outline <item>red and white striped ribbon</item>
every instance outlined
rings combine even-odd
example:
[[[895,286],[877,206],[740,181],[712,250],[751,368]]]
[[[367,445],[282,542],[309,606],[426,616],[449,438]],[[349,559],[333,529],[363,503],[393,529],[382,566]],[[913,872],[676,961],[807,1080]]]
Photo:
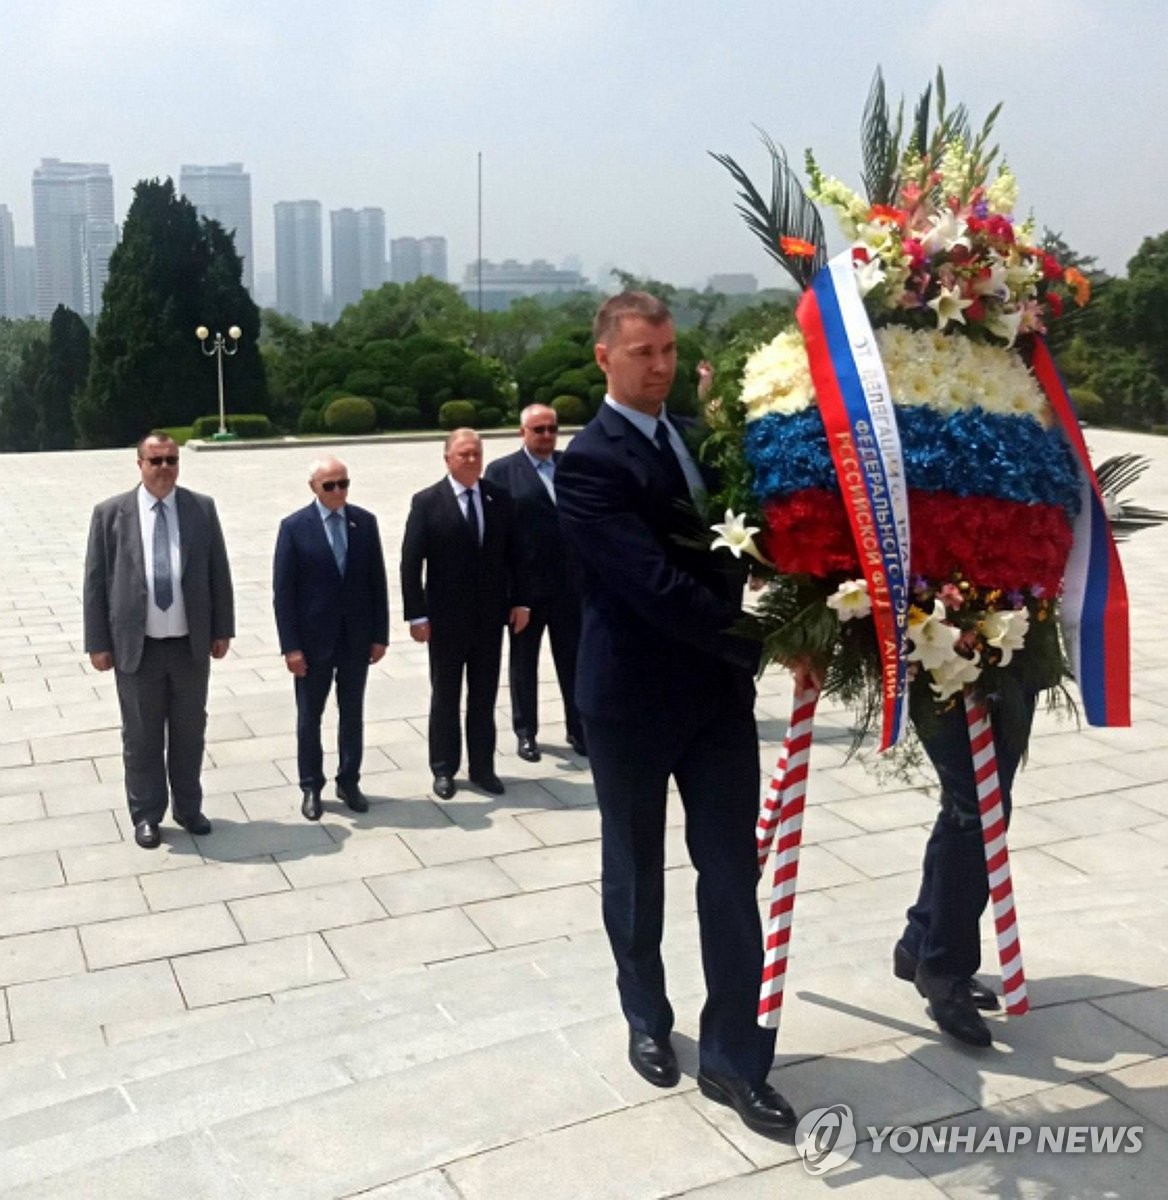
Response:
[[[1024,1015],[1029,1009],[1013,893],[1006,834],[1006,820],[1001,794],[993,732],[986,707],[967,690],[964,699],[983,836],[990,896],[996,933],[1006,1010],[1009,1015]]]
[[[788,729],[758,826],[760,864],[764,865],[774,840],[775,826],[772,818],[767,818],[767,805],[772,794],[777,797],[778,809],[776,857],[765,939],[764,960],[758,1011],[758,1025],[776,1029],[780,1022],[795,897],[814,714],[820,693],[819,687],[797,678]]]

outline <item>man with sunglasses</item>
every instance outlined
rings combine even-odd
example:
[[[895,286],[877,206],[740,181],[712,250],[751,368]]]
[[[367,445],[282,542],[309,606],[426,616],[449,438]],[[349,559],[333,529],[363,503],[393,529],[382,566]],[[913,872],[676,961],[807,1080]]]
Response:
[[[560,528],[555,497],[555,471],[562,454],[556,450],[558,427],[556,410],[541,404],[528,405],[520,414],[521,449],[489,464],[484,478],[508,490],[513,502],[518,552],[524,562],[532,613],[524,632],[509,634],[509,678],[513,724],[519,756],[529,762],[539,762],[541,755],[538,744],[538,667],[543,632],[547,629],[565,713],[567,743],[577,755],[586,755],[583,727],[574,699],[577,650],[580,634],[580,602],[575,569]]]
[[[280,523],[274,562],[274,605],[281,652],[294,679],[297,714],[298,775],[302,794],[301,811],[306,820],[319,820],[323,811],[321,794],[325,783],[321,729],[323,712],[334,681],[339,715],[336,796],[354,813],[368,812],[368,802],[359,786],[363,747],[363,703],[369,667],[383,659],[388,643],[388,601],[385,565],[377,521],[373,514],[347,502],[351,477],[344,463],[332,456],[312,463],[308,482],[315,499]]]
[[[122,720],[125,787],[137,845],[153,850],[161,843],[160,824],[170,803],[176,823],[194,835],[210,834],[211,824],[203,814],[200,776],[204,747],[210,658],[224,658],[234,633],[233,590],[224,539],[213,500],[178,486],[179,446],[163,431],[152,431],[136,447],[141,486],[98,504],[93,511],[86,560],[83,596],[85,649],[96,671],[114,670]]]

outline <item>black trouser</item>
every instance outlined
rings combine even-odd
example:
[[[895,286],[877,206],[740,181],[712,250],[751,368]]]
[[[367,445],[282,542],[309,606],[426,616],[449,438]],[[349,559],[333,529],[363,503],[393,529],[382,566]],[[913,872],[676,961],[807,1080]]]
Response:
[[[295,679],[295,692],[297,707],[297,741],[299,782],[302,789],[321,790],[325,782],[321,733],[321,722],[329,693],[335,680],[338,711],[338,749],[339,761],[336,779],[339,784],[356,785],[359,781],[363,750],[363,703],[369,667],[368,654],[347,656],[331,660],[307,659],[308,673]]]
[[[590,760],[602,822],[602,900],[605,925],[617,966],[617,981],[624,1015],[633,1029],[663,1038],[673,1028],[673,1011],[667,997],[660,945],[663,928],[664,840],[668,777],[675,778],[685,810],[687,848],[698,875],[696,898],[707,997],[700,1020],[700,1059],[702,1067],[758,1083],[765,1079],[773,1062],[775,1031],[759,1028],[756,1019],[763,958],[762,932],[756,893],[758,873],[755,827],[759,807],[760,779],[757,733],[752,713],[721,713],[711,718],[707,706],[695,705],[696,712],[664,729],[658,722],[628,723],[585,718]]]
[[[431,701],[429,719],[429,754],[433,775],[456,775],[461,763],[461,742],[459,730],[459,716],[463,676],[465,670],[467,697],[465,724],[469,773],[474,776],[493,774],[496,737],[494,706],[496,701],[502,651],[502,626],[465,637],[445,633],[432,637],[429,643],[430,659]]]
[[[962,977],[973,976],[980,966],[979,922],[989,896],[984,844],[965,710],[960,704],[940,716],[920,739],[936,770],[941,786],[941,808],[926,846],[918,899],[907,911],[907,923],[901,939],[906,949],[936,974]],[[1028,739],[1036,700],[1031,695],[1023,706],[1025,729],[1014,730],[1008,740],[1001,735],[999,715],[992,717],[1003,811],[1008,824],[1012,806],[1011,787]]]
[[[132,673],[116,672],[116,686],[121,712],[125,785],[131,820],[136,824],[142,821],[161,822],[171,800],[176,820],[189,821],[199,815],[202,805],[201,770],[204,751],[210,658],[197,661],[192,656],[188,637],[157,639],[146,637],[138,670]]]
[[[579,604],[575,597],[570,595],[532,602],[529,622],[522,633],[509,635],[509,684],[511,693],[513,729],[518,737],[536,738],[538,731],[538,668],[543,631],[547,629],[560,691],[563,699],[567,734],[576,738],[583,738],[583,727],[574,699],[576,663],[580,633]]]

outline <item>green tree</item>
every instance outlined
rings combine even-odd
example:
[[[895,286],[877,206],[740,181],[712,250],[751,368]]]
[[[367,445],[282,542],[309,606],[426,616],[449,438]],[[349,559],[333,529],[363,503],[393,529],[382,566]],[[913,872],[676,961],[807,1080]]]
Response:
[[[71,449],[75,443],[73,410],[85,388],[90,366],[91,337],[88,325],[79,314],[59,304],[51,317],[46,370],[38,385],[38,441],[40,450]]]
[[[10,375],[0,398],[0,450],[24,452],[39,450],[38,387],[48,365],[48,341],[35,339],[25,342],[17,369]]]
[[[334,328],[338,341],[346,345],[361,346],[371,341],[383,339],[404,339],[416,334],[429,334],[466,343],[472,338],[475,318],[455,286],[425,276],[405,285],[388,283],[375,290],[368,291],[355,303],[346,307]]]
[[[2,396],[9,381],[15,377],[21,368],[23,354],[26,346],[35,341],[47,342],[49,335],[49,323],[35,318],[16,319],[0,318],[0,396]]]
[[[122,242],[114,251],[94,341],[89,385],[75,412],[78,429],[86,445],[124,445],[151,427],[185,425],[217,408],[215,368],[207,362],[193,331],[204,324],[214,333],[238,325],[242,332],[237,355],[223,359],[225,389],[231,411],[267,413],[270,404],[259,344],[260,313],[242,285],[241,264],[231,238],[216,222],[200,221],[191,202],[176,194],[172,180],[139,182],[125,223]]]

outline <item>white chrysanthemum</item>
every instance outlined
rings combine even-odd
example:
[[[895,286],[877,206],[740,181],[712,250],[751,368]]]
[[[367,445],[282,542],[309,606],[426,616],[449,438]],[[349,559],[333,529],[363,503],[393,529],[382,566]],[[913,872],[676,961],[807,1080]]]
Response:
[[[1036,381],[1021,359],[1001,347],[975,342],[967,338],[946,336],[934,330],[914,330],[895,325],[877,330],[876,336],[893,400],[900,405],[930,407],[945,415],[977,406],[994,414],[1032,417],[1048,428],[1051,422],[1050,408]],[[790,328],[752,354],[744,369],[742,399],[748,422],[770,414],[793,414],[814,404],[814,389],[800,332]]]
[[[758,348],[748,359],[744,368],[742,398],[747,420],[755,420],[772,413],[793,413],[809,407],[814,399],[814,391],[802,336],[797,329],[787,329],[767,344]]]

